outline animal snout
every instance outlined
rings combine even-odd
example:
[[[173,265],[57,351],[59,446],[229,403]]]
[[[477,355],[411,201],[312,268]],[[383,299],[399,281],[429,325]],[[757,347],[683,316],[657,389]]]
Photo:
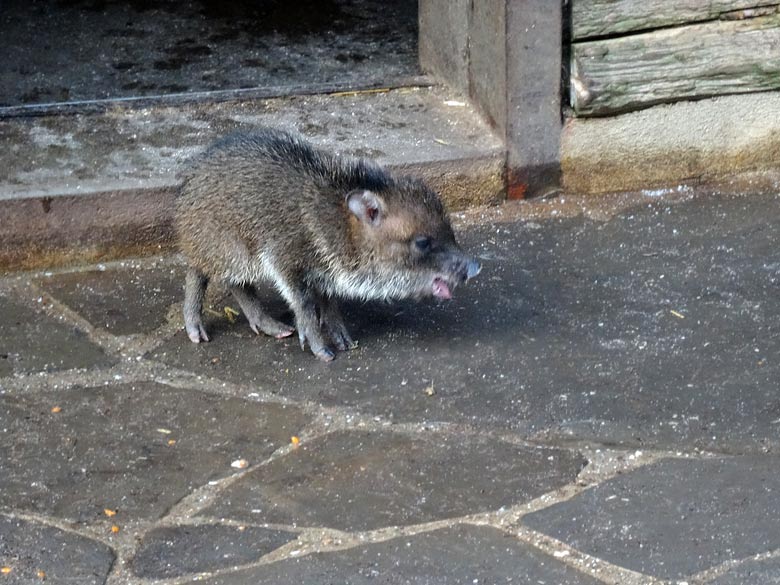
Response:
[[[466,275],[467,280],[472,278],[476,276],[480,273],[481,269],[481,265],[476,259],[472,259],[467,262]]]
[[[464,282],[478,275],[481,270],[481,264],[475,259],[460,257],[455,257],[450,262],[448,267],[449,273],[456,275],[461,282]]]

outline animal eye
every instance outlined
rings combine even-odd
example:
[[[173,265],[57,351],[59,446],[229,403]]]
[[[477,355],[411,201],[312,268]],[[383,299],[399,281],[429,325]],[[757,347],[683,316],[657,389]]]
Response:
[[[427,252],[431,249],[432,241],[430,237],[424,236],[419,236],[415,238],[414,243],[417,249],[421,252]]]

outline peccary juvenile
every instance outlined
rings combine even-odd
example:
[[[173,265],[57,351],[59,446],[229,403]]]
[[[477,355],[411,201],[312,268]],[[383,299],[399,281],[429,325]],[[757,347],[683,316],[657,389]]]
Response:
[[[270,281],[292,309],[302,349],[307,341],[315,356],[328,362],[335,357],[334,348],[344,351],[354,346],[335,299],[386,300],[432,296],[448,300],[454,287],[479,273],[480,265],[459,248],[442,202],[436,193],[420,180],[391,174],[370,160],[337,156],[315,148],[298,135],[271,129],[261,129],[251,133],[235,133],[214,143],[204,154],[196,158],[186,172],[174,213],[179,245],[189,264],[185,287],[184,318],[187,334],[193,342],[210,341],[201,319],[202,301],[210,278],[222,283],[231,291],[254,331],[281,338],[291,335],[294,329],[264,313],[253,288],[262,281]]]

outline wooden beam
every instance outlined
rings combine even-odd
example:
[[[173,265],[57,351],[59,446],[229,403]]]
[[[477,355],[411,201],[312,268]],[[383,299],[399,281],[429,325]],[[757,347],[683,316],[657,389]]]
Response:
[[[718,19],[731,13],[746,11],[745,16],[751,16],[753,9],[764,7],[777,7],[780,3],[776,0],[572,0],[572,31],[574,40],[583,40],[588,38],[613,35]]]
[[[575,43],[572,49],[571,74],[571,103],[577,115],[602,115],[638,109],[652,104],[719,95],[780,89],[780,14],[745,20],[717,21],[604,40]]]

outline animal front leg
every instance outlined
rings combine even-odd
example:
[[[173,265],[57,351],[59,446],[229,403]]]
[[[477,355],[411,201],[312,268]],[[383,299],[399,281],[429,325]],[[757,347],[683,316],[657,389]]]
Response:
[[[324,361],[332,361],[335,357],[335,353],[327,344],[322,333],[318,316],[319,298],[315,291],[296,275],[284,274],[277,270],[275,266],[270,265],[270,269],[275,285],[295,315],[295,324],[298,334],[301,348],[305,349],[306,342],[315,356]]]
[[[345,351],[357,347],[357,343],[353,341],[347,329],[337,303],[334,299],[324,296],[320,298],[319,307],[319,317],[321,329],[331,340],[340,351]]]
[[[313,354],[320,359],[327,362],[335,359],[335,354],[332,349],[328,346],[323,335],[317,312],[318,304],[316,296],[309,291],[300,294],[299,298],[290,304],[295,315],[296,327],[298,331],[301,348],[304,349],[307,342]]]

